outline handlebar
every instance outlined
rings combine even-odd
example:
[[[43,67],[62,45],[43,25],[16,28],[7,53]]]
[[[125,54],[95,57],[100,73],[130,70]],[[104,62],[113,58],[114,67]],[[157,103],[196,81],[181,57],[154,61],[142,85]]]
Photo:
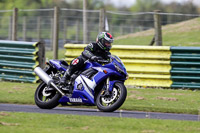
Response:
[[[96,62],[105,63],[109,63],[111,61],[105,60],[99,60]]]

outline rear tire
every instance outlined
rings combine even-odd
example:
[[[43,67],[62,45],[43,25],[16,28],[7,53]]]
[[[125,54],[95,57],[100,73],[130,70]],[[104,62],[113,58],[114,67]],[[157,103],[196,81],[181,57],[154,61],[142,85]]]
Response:
[[[38,107],[44,109],[50,109],[54,108],[59,105],[59,102],[58,102],[61,97],[61,94],[57,92],[53,87],[51,92],[47,92],[47,93],[44,91],[49,88],[47,87],[46,83],[42,82],[37,88],[35,94],[35,102]],[[46,95],[47,96],[44,96],[44,92]]]
[[[100,91],[99,92],[96,99],[96,104],[99,110],[105,112],[112,112],[118,109],[124,102],[126,98],[127,94],[127,90],[123,83],[115,83],[115,85],[113,87],[112,95],[110,96],[105,96],[103,95],[104,91],[103,89]]]

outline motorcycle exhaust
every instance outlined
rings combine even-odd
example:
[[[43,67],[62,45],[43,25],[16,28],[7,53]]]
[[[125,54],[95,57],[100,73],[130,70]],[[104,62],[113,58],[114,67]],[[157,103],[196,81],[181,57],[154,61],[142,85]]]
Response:
[[[34,71],[40,78],[41,79],[49,86],[49,85],[53,86],[62,96],[66,95],[53,83],[53,79],[51,77],[50,78],[48,74],[43,71],[40,67],[36,67],[34,70]]]

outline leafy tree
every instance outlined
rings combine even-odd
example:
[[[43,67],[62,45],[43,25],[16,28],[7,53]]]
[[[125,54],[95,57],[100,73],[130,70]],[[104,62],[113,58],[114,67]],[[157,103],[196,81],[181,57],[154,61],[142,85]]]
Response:
[[[158,0],[147,0],[149,1],[145,0],[136,0],[136,2],[130,9],[131,11],[136,12],[147,12],[160,9],[162,6],[161,7],[162,3]]]

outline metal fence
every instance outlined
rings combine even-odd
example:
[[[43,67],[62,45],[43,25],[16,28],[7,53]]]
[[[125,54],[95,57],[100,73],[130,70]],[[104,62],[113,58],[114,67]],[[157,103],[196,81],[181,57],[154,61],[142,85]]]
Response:
[[[44,41],[47,49],[52,49],[53,28],[54,20],[53,22],[54,12],[54,8],[50,9],[18,9],[17,26],[17,40],[24,41]],[[153,19],[154,12],[142,12],[138,13],[128,12],[123,12],[105,11],[105,23],[104,27],[116,37],[119,36],[131,33],[134,33],[154,28],[154,17]],[[61,8],[59,14],[59,47],[62,49],[65,43],[83,43],[83,9],[71,9]],[[12,23],[13,15],[13,10],[0,10],[0,40],[11,40],[12,36],[13,28],[13,21]],[[95,40],[96,36],[100,30],[101,16],[101,10],[86,10],[88,18],[87,17],[88,27],[88,43]],[[161,23],[163,25],[175,23],[183,21],[197,17],[200,15],[191,14],[159,13],[162,16]]]

